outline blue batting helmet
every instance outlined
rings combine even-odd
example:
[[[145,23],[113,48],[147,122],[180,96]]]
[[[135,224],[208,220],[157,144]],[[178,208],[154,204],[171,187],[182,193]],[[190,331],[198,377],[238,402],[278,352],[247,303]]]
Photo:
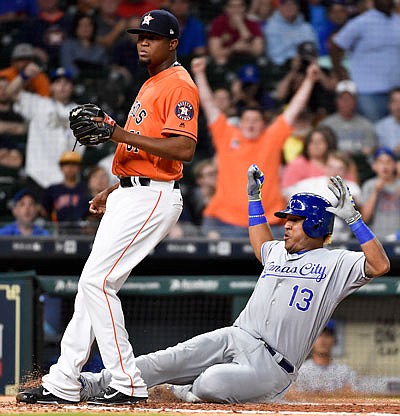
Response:
[[[289,201],[286,209],[275,213],[274,215],[280,218],[286,218],[288,214],[305,218],[303,225],[303,230],[309,237],[313,238],[324,237],[329,234],[332,234],[334,222],[334,214],[325,210],[326,208],[332,206],[330,202],[324,198],[318,195],[310,193],[298,193],[293,195]]]

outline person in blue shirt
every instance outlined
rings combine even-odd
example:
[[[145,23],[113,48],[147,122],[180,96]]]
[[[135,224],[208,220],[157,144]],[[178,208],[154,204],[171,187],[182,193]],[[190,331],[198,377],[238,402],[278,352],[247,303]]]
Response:
[[[391,89],[400,85],[400,73],[399,69],[400,55],[400,15],[394,12],[394,0],[374,0],[372,8],[349,20],[333,37],[329,50],[333,67],[340,79],[352,79],[355,83],[358,91],[357,100],[360,114],[374,122],[386,116],[389,93]],[[343,63],[343,57],[348,54],[348,72]]]
[[[264,29],[264,33],[266,48],[266,54],[275,66],[280,67],[287,64],[290,60],[296,56],[298,45],[303,42],[308,41],[318,45],[318,40],[315,32],[310,23],[306,22],[303,15],[300,11],[299,0],[279,0],[277,9],[270,18],[267,25]]]
[[[27,189],[23,189],[16,193],[12,201],[13,206],[12,211],[15,221],[0,228],[0,235],[7,236],[15,235],[16,236],[32,236],[47,235],[50,233],[43,228],[35,224],[35,221],[38,216],[39,210],[39,206],[33,193]]]
[[[207,43],[205,26],[199,19],[192,14],[193,6],[190,0],[171,0],[169,3],[169,11],[175,15],[178,20],[181,34],[177,52],[178,60],[188,63],[193,57],[205,55],[207,52]]]

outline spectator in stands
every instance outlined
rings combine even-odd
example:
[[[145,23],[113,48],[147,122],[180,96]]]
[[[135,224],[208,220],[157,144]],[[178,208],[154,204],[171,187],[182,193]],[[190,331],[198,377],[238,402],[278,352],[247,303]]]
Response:
[[[67,20],[64,12],[59,6],[59,0],[38,0],[39,12],[38,16],[30,19],[21,27],[19,38],[21,42],[30,42],[35,48],[35,52],[46,67],[52,70],[60,66],[60,49],[63,42],[67,37],[69,29]]]
[[[110,177],[106,169],[98,165],[92,167],[87,175],[86,181],[87,183],[87,188],[89,196],[89,201],[93,198],[99,193],[110,186]],[[86,220],[86,224],[83,226],[82,231],[85,234],[89,234],[93,235],[97,230],[98,226],[100,222],[100,219],[92,214],[88,210],[84,218]],[[89,205],[86,207],[89,208]]]
[[[77,15],[73,24],[72,32],[72,36],[66,39],[61,48],[61,65],[71,70],[74,77],[81,75],[84,79],[89,74],[102,75],[105,71],[108,60],[106,49],[96,42],[97,29],[94,17],[89,15]]]
[[[342,29],[333,36],[330,51],[333,66],[340,79],[351,78],[355,82],[358,93],[358,105],[360,113],[375,123],[387,114],[388,95],[391,89],[400,85],[400,73],[399,69],[400,55],[400,15],[393,13],[394,0],[374,0],[373,8],[348,21]],[[349,62],[350,78],[341,63],[345,52],[349,52]]]
[[[296,382],[293,385],[293,391],[301,393],[349,393],[355,390],[357,376],[354,370],[345,364],[341,364],[335,361],[333,357],[332,352],[336,342],[336,323],[331,319],[318,337],[313,345],[310,358],[306,360],[300,368]]]
[[[208,43],[209,53],[217,65],[235,65],[254,62],[256,58],[262,56],[264,51],[264,44],[262,32],[259,24],[246,18],[246,4],[244,0],[226,0],[224,12],[212,20],[208,36]]]
[[[138,91],[143,82],[148,78],[147,71],[138,64],[138,55],[136,46],[138,35],[135,35],[126,33],[113,47],[111,61],[113,71],[118,74],[122,75],[125,83],[130,85],[130,94],[134,94],[134,91]],[[138,27],[140,20],[140,16],[131,16],[127,22],[127,27]]]
[[[384,239],[384,238],[400,228],[400,179],[396,177],[396,164],[397,158],[394,152],[390,148],[381,147],[376,150],[373,156],[372,168],[376,175],[375,177],[368,180],[362,185],[362,201],[361,212],[365,222],[369,224],[374,233]]]
[[[289,200],[292,195],[297,193],[306,192],[316,193],[325,198],[333,205],[337,203],[333,194],[329,189],[328,185],[330,178],[338,175],[345,179],[351,193],[357,206],[361,207],[361,190],[358,184],[351,179],[354,168],[354,162],[345,153],[338,151],[330,151],[328,154],[323,175],[316,176],[301,180],[283,190],[284,196]],[[339,218],[336,218],[334,223],[333,238],[337,240],[345,241],[351,238],[351,233],[346,223]]]
[[[238,236],[247,237],[247,220],[246,174],[249,164],[255,163],[266,172],[264,185],[268,192],[264,192],[263,197],[267,210],[266,214],[271,225],[279,225],[278,219],[272,214],[284,206],[284,200],[280,192],[279,171],[281,160],[281,151],[286,138],[292,133],[292,126],[296,118],[305,106],[315,82],[318,69],[315,65],[310,65],[307,71],[307,75],[302,85],[284,111],[270,126],[266,127],[264,121],[262,111],[258,108],[247,108],[242,112],[238,126],[233,126],[227,122],[226,115],[222,113],[216,105],[213,96],[206,74],[206,58],[197,58],[192,61],[192,72],[199,88],[201,105],[206,117],[212,136],[216,152],[216,158],[218,169],[216,191],[204,213],[203,227],[207,235],[210,231],[214,237],[218,231],[220,236]],[[226,191],[228,184],[235,184],[230,193]]]
[[[99,4],[99,0],[75,0],[72,4],[68,6],[67,10],[69,14],[74,16],[77,14],[84,14],[95,15],[97,11]]]
[[[232,98],[236,108],[236,112],[240,113],[244,108],[258,106],[267,111],[271,110],[273,111],[277,109],[278,105],[267,90],[263,86],[260,69],[256,64],[246,64],[241,66],[231,84]]]
[[[86,183],[81,180],[81,157],[78,153],[70,151],[64,152],[59,160],[59,164],[64,180],[60,183],[56,183],[48,187],[45,192],[42,203],[44,209],[48,218],[55,222],[60,223],[64,222],[73,223],[82,220],[86,217],[88,210],[90,197],[88,196]],[[72,224],[63,224],[67,226]]]
[[[113,47],[122,37],[126,28],[128,27],[127,20],[118,16],[117,11],[120,1],[121,0],[108,0],[106,1],[100,1],[97,16],[96,14],[97,40],[98,44],[106,49],[110,53]]]
[[[252,0],[248,9],[247,18],[252,21],[258,22],[263,30],[267,24],[269,19],[274,11],[274,2],[271,0]]]
[[[217,179],[217,167],[215,159],[203,159],[196,163],[193,168],[193,174],[195,181],[195,187],[189,187],[188,191],[185,193],[184,198],[188,211],[191,222],[198,226],[202,224],[204,210],[207,206],[215,192]]]
[[[119,181],[119,177],[118,179],[112,172],[112,164],[115,152],[116,145],[114,145],[109,154],[101,159],[98,163],[98,167],[99,166],[105,170],[108,174],[111,185]]]
[[[29,236],[48,235],[49,232],[36,224],[35,223],[39,213],[39,206],[37,202],[36,197],[32,192],[27,189],[22,189],[14,195],[12,202],[12,213],[15,219],[13,223],[6,225],[0,229],[0,235],[9,235]]]
[[[162,0],[121,0],[118,7],[117,12],[118,15],[125,18],[128,18],[133,15],[138,15],[140,16],[151,10],[163,8],[163,6],[168,6],[168,1]]]
[[[20,22],[25,20],[30,17],[37,15],[38,11],[37,4],[36,0],[24,0],[22,1],[5,1],[0,3],[0,24],[4,25],[8,23]]]
[[[304,79],[307,66],[312,62],[318,63],[318,52],[316,43],[305,41],[297,45],[296,54],[291,60],[289,70],[286,74],[276,85],[275,91],[273,97],[282,104],[286,104],[294,94]],[[308,107],[314,115],[314,118],[318,120],[335,111],[334,98],[334,89],[338,81],[333,72],[326,68],[320,67],[318,79],[314,86],[308,105]]]
[[[62,181],[62,176],[58,166],[58,161],[62,153],[67,149],[71,149],[75,140],[69,127],[69,111],[77,105],[70,100],[73,90],[73,83],[71,73],[63,68],[59,68],[51,73],[51,87],[52,97],[43,97],[39,95],[26,92],[22,90],[24,82],[22,76],[18,76],[8,85],[7,92],[15,101],[15,108],[29,123],[26,149],[25,172],[27,176],[27,186],[34,190],[40,200],[44,190],[52,183]],[[25,77],[33,77],[40,73],[40,69],[35,63],[30,63],[25,69]],[[78,147],[77,152],[83,153],[83,147]]]
[[[213,90],[214,101],[220,111],[224,113],[227,117],[228,122],[232,124],[237,125],[239,119],[237,109],[233,102],[232,93],[230,89],[225,87],[220,87]]]
[[[27,126],[22,116],[14,111],[13,106],[13,102],[6,92],[9,81],[5,78],[0,77],[0,167],[18,169],[22,167],[23,159],[23,153],[21,152],[26,137]]]
[[[110,186],[110,178],[108,173],[106,169],[100,166],[95,166],[90,169],[87,175],[87,185],[89,196],[92,198],[105,189]]]
[[[10,62],[11,53],[13,48],[17,42],[20,27],[27,19],[37,15],[38,9],[36,0],[18,0],[8,1],[4,0],[0,2],[0,45],[1,49],[0,60],[0,68],[4,68],[8,66]]]
[[[291,187],[300,181],[308,178],[320,176],[325,174],[326,161],[329,153],[337,148],[337,141],[335,133],[328,127],[321,127],[314,128],[306,137],[302,154],[297,157],[285,167],[282,176],[282,188],[284,193],[288,193],[287,188]]]
[[[205,209],[215,192],[217,173],[217,166],[214,158],[199,160],[193,167],[193,173],[195,184],[182,187],[182,194],[185,202],[183,211],[178,222],[169,233],[168,237],[174,239],[186,237],[196,237],[201,236],[201,225],[203,221],[203,213]]]
[[[23,83],[21,87],[27,91],[35,93],[44,96],[50,96],[50,82],[46,74],[42,71],[37,72],[35,75],[30,76],[26,71],[28,65],[35,62],[36,58],[35,52],[31,44],[21,43],[14,47],[11,57],[11,66],[4,69],[0,70],[0,77],[4,77],[11,81],[19,76],[22,79]]]
[[[284,166],[296,159],[303,152],[305,139],[310,133],[314,128],[314,116],[307,107],[299,115],[296,120],[294,124],[294,129],[292,133],[285,142],[283,149],[283,160]]]
[[[337,137],[339,149],[349,154],[355,160],[357,169],[353,172],[356,180],[362,182],[371,175],[367,158],[372,154],[376,147],[376,136],[373,124],[366,118],[357,113],[357,93],[355,83],[350,80],[343,80],[338,83],[336,87],[336,112],[321,121],[319,125],[331,127]]]
[[[297,46],[301,43],[307,41],[317,44],[317,37],[311,25],[305,21],[303,15],[300,13],[298,0],[279,0],[279,4],[277,9],[270,18],[264,30],[264,34],[266,47],[266,54],[272,62],[274,64],[280,67],[288,63],[297,54]]]
[[[191,59],[197,56],[201,56],[207,54],[207,42],[206,38],[205,27],[201,20],[192,14],[193,5],[190,0],[169,0],[169,10],[178,20],[180,31],[180,37],[177,52],[178,60],[184,65],[189,64]]]
[[[319,51],[319,55],[324,57],[328,55],[328,46],[331,36],[336,32],[347,22],[349,15],[345,0],[333,0],[323,1],[317,0],[319,1],[312,1],[308,2],[309,19],[318,37]]]
[[[400,155],[400,87],[395,87],[397,88],[392,89],[389,96],[389,110],[390,114],[386,117],[378,121],[375,126],[379,147],[387,147],[394,151],[398,155]]]

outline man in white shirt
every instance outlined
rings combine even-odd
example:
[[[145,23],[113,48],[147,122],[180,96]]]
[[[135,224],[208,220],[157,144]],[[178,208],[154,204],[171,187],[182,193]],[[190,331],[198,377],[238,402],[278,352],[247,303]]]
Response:
[[[70,100],[73,92],[72,74],[64,68],[59,68],[51,73],[51,97],[45,97],[24,91],[23,87],[25,80],[33,77],[42,70],[34,63],[29,63],[24,72],[11,81],[7,89],[7,93],[12,96],[15,102],[14,108],[29,122],[26,151],[25,172],[28,177],[28,186],[36,191],[38,196],[51,184],[63,181],[58,162],[61,155],[68,150],[72,150],[75,140],[69,127],[69,111],[77,105]],[[85,147],[78,147],[76,151],[82,154]]]

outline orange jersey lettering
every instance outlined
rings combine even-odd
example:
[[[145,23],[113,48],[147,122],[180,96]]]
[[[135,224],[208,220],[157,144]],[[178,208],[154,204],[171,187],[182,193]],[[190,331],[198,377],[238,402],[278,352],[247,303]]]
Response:
[[[199,102],[198,89],[188,73],[182,66],[173,66],[152,77],[143,84],[129,113],[124,129],[133,133],[167,140],[172,135],[184,135],[190,140],[197,141]],[[123,143],[119,143],[114,157],[112,172],[118,176],[143,176],[165,181],[176,180],[182,178],[183,165],[181,161],[169,160],[151,154]]]

